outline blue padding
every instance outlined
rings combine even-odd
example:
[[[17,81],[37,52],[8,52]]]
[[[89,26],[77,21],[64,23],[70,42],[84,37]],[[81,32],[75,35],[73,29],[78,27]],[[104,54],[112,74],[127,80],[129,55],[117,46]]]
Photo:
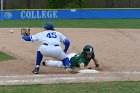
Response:
[[[31,40],[30,36],[22,36],[22,38],[26,41],[31,41]]]
[[[68,57],[67,57],[62,60],[63,64],[65,67],[66,68],[70,68],[70,61]]]
[[[65,47],[64,52],[68,52],[67,51],[70,45],[70,41],[67,39],[65,39],[64,42]]]

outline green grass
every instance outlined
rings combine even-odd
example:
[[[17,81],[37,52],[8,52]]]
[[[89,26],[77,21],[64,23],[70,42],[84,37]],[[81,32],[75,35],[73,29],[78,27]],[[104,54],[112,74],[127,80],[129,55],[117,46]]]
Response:
[[[11,56],[6,54],[6,53],[0,51],[0,62],[3,61],[11,60],[15,59],[15,58]],[[1,92],[0,91],[0,93],[1,93]]]
[[[87,83],[71,84],[56,84],[40,85],[22,85],[6,86],[0,86],[0,93],[140,93],[140,81],[136,82],[131,82],[131,81],[129,82],[111,82],[95,83]]]
[[[129,82],[109,82],[97,83],[93,83],[69,84],[57,84],[39,85],[21,85],[15,86],[17,85],[11,86],[0,86],[0,93],[140,93],[140,81],[136,82],[131,82],[131,81]],[[20,27],[18,28],[25,27],[42,27],[44,23],[50,21],[54,23],[56,27],[61,28],[61,27],[66,28],[140,28],[140,19],[74,19],[70,20],[66,19],[64,20],[33,20],[9,21],[10,20],[4,21],[0,21],[0,28],[7,28],[16,27],[14,28]],[[0,51],[0,61],[15,59],[11,56],[8,56],[8,55]]]
[[[56,27],[60,28],[64,27],[62,28],[140,28],[140,19],[64,19],[60,20],[20,20],[14,21],[10,20],[0,21],[0,28],[18,27],[20,28],[23,27],[30,27],[28,26],[35,27],[42,27],[44,23],[50,21],[54,23]]]

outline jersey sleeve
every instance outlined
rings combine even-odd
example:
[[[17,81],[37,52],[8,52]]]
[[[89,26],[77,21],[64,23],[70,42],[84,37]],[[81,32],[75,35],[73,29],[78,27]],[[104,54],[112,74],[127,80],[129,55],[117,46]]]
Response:
[[[95,54],[93,52],[92,57],[93,61],[95,58]]]
[[[78,60],[78,65],[79,67],[81,63],[84,63],[85,65],[86,60],[85,60],[81,58]]]
[[[33,35],[29,38],[31,38],[31,41],[35,42],[33,41],[38,41],[39,40],[39,36],[41,36],[41,33],[36,33],[38,34]]]
[[[59,33],[60,37],[60,42],[64,44],[64,40],[67,39],[66,36],[65,36],[61,33]]]

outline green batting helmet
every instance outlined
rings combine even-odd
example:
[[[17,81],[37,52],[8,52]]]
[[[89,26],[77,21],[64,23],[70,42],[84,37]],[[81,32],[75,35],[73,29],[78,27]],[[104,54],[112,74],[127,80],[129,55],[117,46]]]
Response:
[[[85,47],[84,45],[83,52],[84,53],[94,53],[94,50],[92,46],[90,45],[86,45]]]

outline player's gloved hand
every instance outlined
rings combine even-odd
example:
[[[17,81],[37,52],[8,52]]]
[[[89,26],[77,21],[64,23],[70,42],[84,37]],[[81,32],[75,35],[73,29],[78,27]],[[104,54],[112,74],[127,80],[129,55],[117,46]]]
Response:
[[[25,36],[29,36],[30,34],[30,28],[26,29],[28,28],[22,28],[21,31],[21,35]]]
[[[66,72],[69,74],[76,74],[79,73],[75,70],[68,68],[66,68]]]

